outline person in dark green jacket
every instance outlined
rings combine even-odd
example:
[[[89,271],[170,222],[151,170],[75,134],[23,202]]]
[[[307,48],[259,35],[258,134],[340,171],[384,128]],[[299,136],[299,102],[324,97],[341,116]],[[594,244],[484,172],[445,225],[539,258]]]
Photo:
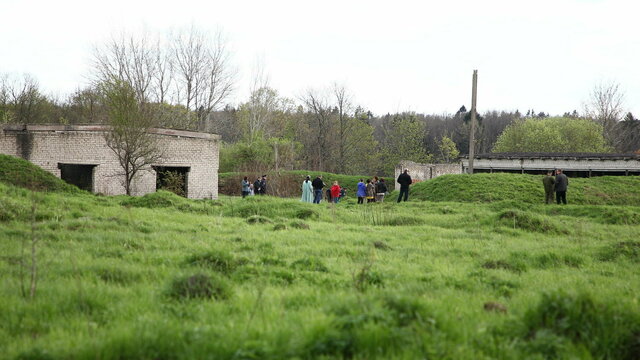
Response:
[[[548,170],[546,175],[542,180],[544,186],[545,194],[545,200],[546,204],[552,204],[554,201],[554,196],[555,178],[551,175],[554,173],[550,170],[549,172]]]
[[[557,204],[567,204],[566,195],[567,190],[569,182],[567,176],[563,173],[562,169],[557,169],[556,172],[555,184],[556,200]]]

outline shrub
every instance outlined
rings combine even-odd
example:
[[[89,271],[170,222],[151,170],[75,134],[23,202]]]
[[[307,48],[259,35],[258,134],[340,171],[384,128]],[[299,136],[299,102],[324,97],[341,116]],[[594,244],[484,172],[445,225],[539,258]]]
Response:
[[[328,268],[320,259],[313,257],[308,257],[294,261],[291,265],[292,268],[297,269],[310,271],[323,272],[328,272]]]
[[[392,249],[388,244],[383,241],[379,241],[379,240],[373,242],[373,246],[377,249],[382,250],[390,250]]]
[[[526,265],[520,261],[510,260],[511,261],[503,260],[488,260],[482,264],[482,267],[486,269],[501,269],[516,273],[520,273],[526,271]]]
[[[382,275],[378,272],[371,270],[371,265],[369,264],[364,266],[358,271],[354,274],[353,279],[354,287],[359,291],[363,292],[367,290],[370,286],[380,287],[384,287],[384,280]]]
[[[273,221],[267,217],[259,215],[253,215],[249,217],[248,217],[246,221],[250,224],[268,224],[273,223]]]
[[[197,274],[191,275],[174,279],[169,288],[168,295],[172,298],[180,300],[186,299],[201,298],[207,299],[212,298],[219,300],[228,299],[231,295],[231,288],[222,278],[215,278],[202,273]]]
[[[184,197],[186,196],[185,189],[185,184],[186,180],[185,178],[185,174],[180,172],[167,170],[161,172],[163,176],[163,181],[159,184],[159,189],[170,192],[174,193],[179,196]]]
[[[287,226],[285,224],[281,223],[276,223],[278,224],[275,224],[273,229],[274,231],[285,230],[287,229]]]
[[[249,262],[247,259],[243,258],[238,259],[229,253],[221,251],[212,251],[199,254],[190,255],[186,260],[186,264],[204,267],[226,275],[230,274],[240,266],[244,265]]]
[[[299,229],[309,230],[310,228],[310,226],[306,223],[302,221],[293,221],[289,223],[290,228]]]
[[[299,219],[317,219],[319,216],[318,212],[312,209],[301,209],[296,212],[295,217]]]

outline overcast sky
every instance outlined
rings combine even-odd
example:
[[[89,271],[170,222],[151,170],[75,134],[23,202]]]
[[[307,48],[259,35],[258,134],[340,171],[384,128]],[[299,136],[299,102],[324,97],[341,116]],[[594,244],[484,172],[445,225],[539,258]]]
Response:
[[[355,96],[356,102],[378,115],[407,110],[428,113],[453,113],[463,104],[470,106],[472,69],[479,71],[478,110],[536,110],[558,115],[574,109],[580,111],[592,88],[599,82],[618,82],[625,95],[625,108],[640,117],[640,26],[637,22],[639,5],[630,0],[548,0],[526,1],[503,0],[436,1],[306,1],[302,0],[282,1],[140,1],[136,0],[68,1],[0,0],[0,73],[29,73],[36,77],[47,92],[63,95],[86,83],[93,46],[102,43],[116,32],[164,31],[194,25],[204,30],[223,29],[241,78],[231,103],[236,103],[248,97],[248,84],[255,59],[262,58],[273,87],[286,96],[296,98],[305,89],[327,87],[334,82],[344,84]]]

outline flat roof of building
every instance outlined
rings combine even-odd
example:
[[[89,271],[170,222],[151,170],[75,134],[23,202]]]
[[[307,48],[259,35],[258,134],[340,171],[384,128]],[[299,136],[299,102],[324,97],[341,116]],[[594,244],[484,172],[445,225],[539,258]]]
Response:
[[[555,153],[533,152],[506,152],[504,153],[488,153],[475,155],[475,159],[494,159],[498,160],[503,159],[507,160],[510,159],[552,159],[556,160],[563,159],[582,159],[587,160],[591,159],[596,160],[640,160],[640,154],[630,153]],[[462,157],[468,160],[468,154]]]
[[[72,132],[76,131],[89,132],[103,132],[108,131],[111,127],[104,125],[47,125],[25,124],[11,124],[2,126],[4,131],[25,132]],[[154,134],[169,136],[206,139],[211,140],[218,140],[222,137],[220,135],[202,132],[170,129],[157,128],[153,128],[148,131]]]

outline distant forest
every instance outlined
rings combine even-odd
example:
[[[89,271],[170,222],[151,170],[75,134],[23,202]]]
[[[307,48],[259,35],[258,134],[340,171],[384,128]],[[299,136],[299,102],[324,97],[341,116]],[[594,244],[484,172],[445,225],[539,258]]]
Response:
[[[469,151],[470,115],[465,105],[444,114],[425,114],[410,112],[375,114],[359,105],[347,87],[336,83],[308,89],[295,98],[284,97],[270,85],[269,78],[259,65],[254,70],[252,84],[246,98],[238,104],[229,105],[229,96],[235,89],[237,74],[228,58],[224,41],[219,34],[211,35],[191,27],[168,38],[153,39],[122,35],[95,47],[89,85],[63,97],[54,97],[44,93],[36,79],[27,75],[0,74],[0,124],[109,124],[110,120],[102,85],[115,80],[129,85],[143,114],[152,118],[155,127],[212,132],[222,136],[220,171],[260,171],[284,169],[302,169],[349,174],[370,174],[389,175],[400,160],[423,162],[454,162]],[[550,118],[548,113],[532,109],[521,111],[479,111],[475,153],[488,153],[496,150],[496,144],[503,133],[510,133],[499,144],[499,151],[558,151],[557,148],[531,147],[546,143],[564,143],[571,150],[574,140],[594,132],[603,139],[591,151],[634,152],[640,151],[640,120],[624,111],[623,96],[616,83],[596,85],[583,111],[572,110]],[[579,118],[583,122],[570,122]]]

